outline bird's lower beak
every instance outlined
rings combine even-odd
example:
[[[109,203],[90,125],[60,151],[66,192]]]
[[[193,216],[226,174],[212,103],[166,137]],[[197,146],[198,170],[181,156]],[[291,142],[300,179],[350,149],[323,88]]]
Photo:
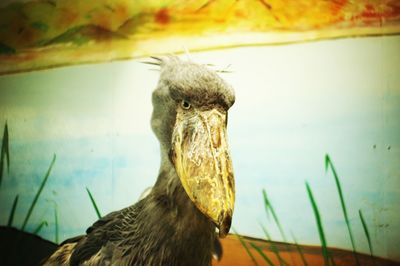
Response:
[[[186,192],[197,208],[214,222],[218,228],[220,237],[224,237],[228,234],[231,224],[233,212],[235,195],[233,171],[227,142],[226,125],[226,114],[215,109],[204,111],[195,111],[188,113],[182,111],[178,111],[172,138],[172,151],[171,156],[177,173]]]

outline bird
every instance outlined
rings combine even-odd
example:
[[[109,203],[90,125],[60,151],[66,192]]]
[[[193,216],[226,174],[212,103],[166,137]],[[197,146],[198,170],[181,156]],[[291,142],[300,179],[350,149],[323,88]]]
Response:
[[[212,252],[220,248],[215,239],[226,237],[231,227],[235,198],[234,174],[227,136],[228,111],[235,101],[235,94],[233,88],[208,66],[188,60],[184,60],[174,55],[151,57],[151,64],[159,66],[160,76],[157,85],[152,94],[153,111],[151,118],[151,128],[160,143],[161,162],[157,179],[151,190],[135,204],[109,214],[99,219],[86,230],[86,234],[65,240],[51,256],[43,263],[47,266],[62,265],[141,265],[181,265],[200,266],[211,265]]]

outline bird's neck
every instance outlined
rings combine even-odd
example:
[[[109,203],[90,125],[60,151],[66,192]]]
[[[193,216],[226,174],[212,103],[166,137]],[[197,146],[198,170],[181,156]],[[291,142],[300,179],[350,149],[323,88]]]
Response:
[[[158,235],[158,239],[164,239],[162,244],[165,249],[173,248],[179,256],[188,258],[195,258],[199,261],[208,262],[199,265],[208,265],[211,259],[211,251],[215,234],[215,226],[208,218],[201,213],[189,198],[182,185],[171,162],[169,160],[165,153],[161,161],[161,166],[158,179],[151,192],[146,199],[147,203],[145,212],[151,217],[158,219],[153,221],[152,230],[160,226],[158,232],[168,234],[164,236]],[[165,241],[166,237],[169,240]]]

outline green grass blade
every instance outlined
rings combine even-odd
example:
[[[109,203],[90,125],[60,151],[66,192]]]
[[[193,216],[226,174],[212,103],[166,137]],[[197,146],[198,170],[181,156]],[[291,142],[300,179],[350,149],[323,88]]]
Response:
[[[258,264],[254,256],[249,249],[246,244],[241,237],[233,227],[232,229],[234,232],[236,236],[240,242],[242,246],[243,246],[247,253],[250,257],[252,260],[254,264],[254,265],[258,266]]]
[[[360,265],[356,251],[356,248],[354,238],[352,233],[351,226],[349,220],[346,206],[341,186],[340,180],[337,173],[335,168],[328,154],[326,154],[325,157],[325,171],[328,171],[328,167],[330,168],[334,177],[338,192],[342,209],[344,217],[347,227],[354,255],[356,262],[357,265]]]
[[[54,153],[52,161],[48,169],[38,190],[32,202],[21,228],[22,232],[24,230],[30,217],[35,206],[44,187],[49,177],[54,164],[56,160],[56,156]]]
[[[4,160],[4,154],[3,145],[2,143],[2,147],[0,155],[0,185],[1,187],[3,176]]]
[[[274,266],[273,262],[272,262],[262,250],[262,249],[253,243],[250,243],[250,244],[261,256],[270,266]]]
[[[267,212],[270,211],[273,217],[275,223],[279,230],[281,236],[284,242],[288,242],[282,226],[279,220],[275,210],[271,202],[268,198],[265,189],[262,190],[265,206],[265,208]],[[289,244],[286,248],[287,251],[290,255],[292,262],[293,265],[294,263],[290,245]],[[280,261],[281,263],[283,262],[281,261]],[[268,212],[267,215],[268,217]]]
[[[265,236],[268,241],[271,241],[271,237],[269,233],[265,227],[260,223],[259,223],[261,228],[262,228],[263,231]]]
[[[329,252],[329,257],[331,261],[331,265],[334,266],[336,266],[336,263],[335,263],[333,255]]]
[[[295,244],[296,248],[298,251],[300,255],[304,266],[308,266],[308,264],[306,260],[303,252],[302,249],[298,243],[296,238],[292,232],[291,231],[292,238]]]
[[[4,148],[4,139],[3,137],[2,148],[1,146],[0,161],[0,185],[1,187],[3,176],[4,160],[4,154],[5,154],[4,150],[3,146]]]
[[[93,206],[99,219],[102,217],[102,216],[98,208],[93,196],[92,195],[92,194],[88,188],[86,187],[87,192],[89,196]]]
[[[318,229],[319,236],[321,242],[322,252],[324,259],[325,266],[329,266],[329,256],[327,248],[327,243],[324,232],[321,217],[318,208],[311,189],[307,181],[306,184],[307,191],[312,207],[315,217]]]
[[[13,203],[9,217],[7,225],[9,227],[11,227],[13,222],[14,217],[16,208],[18,203],[19,195],[16,195],[15,199],[14,199]]]
[[[276,246],[272,241],[269,233],[265,227],[260,223],[260,225],[265,235],[267,240],[270,242],[271,246],[271,251],[275,254],[277,258],[280,263],[280,265],[289,265],[281,256],[279,252],[279,250]]]
[[[0,156],[0,186],[1,186],[3,178],[4,166],[5,159],[7,163],[7,171],[9,174],[10,162],[9,142],[9,138],[8,127],[7,123],[6,121],[4,128],[2,143],[1,151]]]
[[[264,189],[262,190],[263,196],[264,205],[266,216],[267,214],[267,216],[268,221],[270,217],[269,215],[270,211],[269,207],[270,203],[268,198]]]
[[[283,240],[285,241],[283,242],[287,242],[287,239],[283,230],[283,227],[282,227],[277,215],[273,207],[273,206],[267,196],[265,189],[262,190],[263,195],[265,208],[267,212],[270,211],[276,224],[277,225]]]
[[[33,234],[37,235],[41,230],[43,227],[44,226],[48,226],[48,225],[47,221],[42,221],[37,227],[34,231]]]
[[[4,132],[5,146],[5,153],[7,161],[7,170],[9,174],[10,163],[10,159],[9,144],[9,136],[8,125],[6,121]]]
[[[366,237],[368,242],[370,253],[371,257],[373,257],[373,249],[369,232],[368,227],[365,220],[361,210],[359,210],[359,214],[360,218],[364,231]]]
[[[55,243],[58,244],[59,242],[59,231],[58,216],[57,206],[55,206],[54,210],[55,226]]]

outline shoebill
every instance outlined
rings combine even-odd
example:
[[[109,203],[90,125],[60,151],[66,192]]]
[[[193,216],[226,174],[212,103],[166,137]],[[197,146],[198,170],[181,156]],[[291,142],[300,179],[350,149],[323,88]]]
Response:
[[[233,171],[227,140],[228,109],[233,105],[235,98],[232,88],[213,71],[205,66],[171,56],[162,58],[153,58],[160,67],[160,78],[157,86],[152,95],[153,111],[151,121],[152,129],[160,142],[161,156],[161,165],[157,181],[149,194],[134,205],[107,215],[88,228],[85,236],[80,236],[64,241],[56,252],[46,261],[45,265],[200,265],[210,265],[216,234],[223,238],[229,233],[233,213],[235,193]]]

